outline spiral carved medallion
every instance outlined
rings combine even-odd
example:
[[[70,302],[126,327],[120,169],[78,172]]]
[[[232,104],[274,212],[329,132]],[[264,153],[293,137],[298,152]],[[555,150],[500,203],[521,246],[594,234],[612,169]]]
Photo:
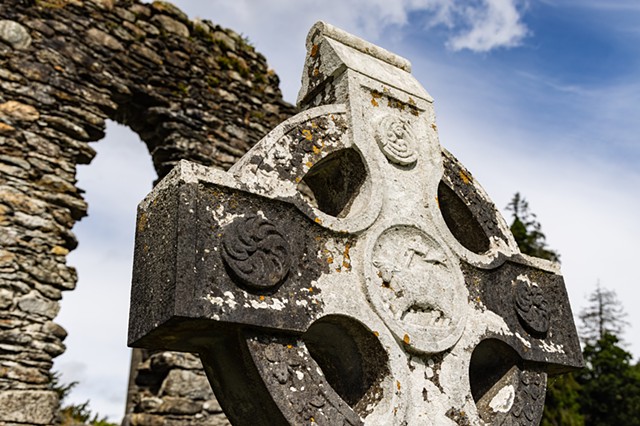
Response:
[[[235,276],[242,284],[255,289],[269,289],[281,283],[288,274],[292,262],[290,245],[276,226],[268,220],[256,215],[251,215],[237,218],[225,228],[222,243],[222,256],[225,262]]]
[[[515,285],[515,293],[514,297],[515,307],[518,316],[528,330],[536,334],[545,334],[549,329],[549,325],[550,315],[548,303],[544,296],[543,291],[537,284],[533,283],[525,276],[521,276],[517,278]]]
[[[415,137],[409,122],[394,115],[387,115],[380,120],[377,127],[376,138],[379,147],[388,159],[390,161],[399,165],[406,166],[414,164],[417,160],[417,154]]]

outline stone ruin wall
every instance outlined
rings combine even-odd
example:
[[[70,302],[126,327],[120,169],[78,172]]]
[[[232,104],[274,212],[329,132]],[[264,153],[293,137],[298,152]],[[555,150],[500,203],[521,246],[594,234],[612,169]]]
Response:
[[[65,330],[54,322],[63,291],[74,289],[77,279],[74,268],[66,264],[66,255],[78,245],[71,229],[88,211],[75,178],[77,164],[89,164],[96,153],[87,143],[103,139],[107,118],[131,127],[147,145],[159,178],[165,175],[180,158],[226,169],[273,127],[294,113],[293,107],[282,100],[277,76],[268,70],[266,60],[239,35],[208,22],[192,20],[174,6],[163,2],[145,4],[132,0],[3,0],[0,4],[0,278],[0,425],[53,423],[58,404],[57,395],[50,389],[52,359],[64,352]],[[213,425],[226,423],[195,355],[172,353],[149,354],[135,350],[131,370],[126,425]]]

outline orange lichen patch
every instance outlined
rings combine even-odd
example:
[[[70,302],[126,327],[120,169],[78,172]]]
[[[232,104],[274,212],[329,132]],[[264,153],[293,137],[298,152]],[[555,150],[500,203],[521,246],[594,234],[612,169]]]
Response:
[[[351,268],[350,256],[349,252],[350,252],[351,245],[348,241],[345,245],[345,248],[343,252],[343,259],[342,266],[348,270],[352,269]]]
[[[322,224],[322,220],[320,218],[316,217],[314,220],[316,223],[321,224]]]
[[[309,286],[308,291],[312,293],[314,291],[313,288],[314,287],[310,287]]]
[[[309,140],[310,142],[313,138],[313,136],[310,130],[306,129],[303,129],[301,132],[305,139]]]
[[[403,338],[403,342],[406,344],[409,344],[410,342],[410,338],[408,334],[405,334]]]
[[[146,213],[142,213],[139,217],[138,219],[137,226],[137,232],[143,232],[146,226],[148,219],[148,217]]]
[[[436,195],[435,200],[437,205],[440,209],[439,199]]]
[[[51,249],[51,253],[55,255],[64,256],[68,254],[69,252],[69,250],[61,246],[56,245]]]
[[[398,391],[402,390],[401,389],[401,383],[398,381],[396,381],[396,386]]]
[[[313,76],[316,77],[319,75],[319,70],[318,68],[314,68],[313,72]]]
[[[410,105],[415,106],[416,106],[416,104],[415,100],[411,97],[409,97],[408,102]]]
[[[350,252],[351,245],[348,241],[345,245],[344,254],[343,252],[344,257],[346,260],[350,260],[350,256],[349,252]]]
[[[312,47],[310,54],[311,57],[315,57],[317,55],[319,48],[320,47],[316,44],[315,43]]]
[[[309,161],[304,164],[309,168],[313,167],[313,163]]]
[[[312,146],[313,153],[317,155],[318,154],[320,154],[321,150],[321,148],[320,148],[315,145]]]
[[[459,175],[462,180],[465,184],[469,184],[471,183],[473,179],[469,173],[463,170],[459,170]]]
[[[438,129],[436,124],[434,123],[432,123],[431,126],[432,129],[437,132]]]
[[[296,177],[295,180],[296,183],[298,183],[303,179],[300,177]]]
[[[288,344],[287,347],[287,349],[291,349],[294,347],[290,344]]]
[[[373,331],[374,336],[379,337],[379,332],[375,331]]]
[[[417,117],[418,115],[419,117],[419,111],[417,109],[413,108],[410,109],[411,114]]]
[[[264,301],[265,300],[265,296],[261,295],[262,296],[259,296],[260,301]]]
[[[332,257],[328,257],[327,259],[327,263],[331,264],[333,263],[333,259]]]
[[[372,90],[371,93],[372,96],[371,103],[374,107],[378,107],[379,105],[379,104],[376,100],[376,99],[380,99],[383,95],[382,93],[375,90]]]

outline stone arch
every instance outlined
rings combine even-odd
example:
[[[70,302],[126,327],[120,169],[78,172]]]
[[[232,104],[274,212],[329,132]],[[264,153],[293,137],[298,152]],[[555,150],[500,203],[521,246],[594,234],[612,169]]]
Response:
[[[87,206],[75,184],[76,165],[89,163],[95,154],[88,143],[104,138],[105,119],[112,119],[133,129],[147,145],[159,178],[164,176],[180,158],[227,169],[270,129],[294,112],[294,108],[282,100],[277,76],[267,69],[266,59],[237,34],[206,21],[191,20],[174,6],[163,2],[145,4],[132,0],[4,0],[0,5],[0,271],[0,423],[51,424],[58,404],[57,396],[49,388],[52,359],[63,352],[66,332],[54,322],[63,291],[74,289],[77,278],[74,269],[66,264],[66,255],[78,245],[70,228],[86,214]],[[165,379],[199,374],[197,359],[188,355],[135,353],[138,362],[133,362],[129,409],[139,411],[125,420],[131,424],[152,424],[164,402],[142,404],[141,394],[152,399],[165,383],[152,382],[154,371]],[[190,415],[215,413],[215,409],[202,402],[181,414],[166,401],[164,413],[179,423]]]

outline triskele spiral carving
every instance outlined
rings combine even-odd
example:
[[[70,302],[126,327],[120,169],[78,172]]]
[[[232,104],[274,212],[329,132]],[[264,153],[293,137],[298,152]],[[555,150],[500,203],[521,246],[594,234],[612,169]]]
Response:
[[[244,285],[258,289],[269,289],[281,283],[288,274],[292,263],[290,245],[272,222],[257,215],[250,215],[237,218],[225,228],[222,243],[222,257],[237,279]]]
[[[514,297],[516,312],[528,330],[540,334],[548,332],[550,316],[548,304],[540,287],[531,281],[525,276],[519,276],[516,281],[515,293]]]
[[[414,164],[417,160],[417,153],[415,143],[415,138],[409,122],[393,115],[387,115],[379,121],[376,134],[376,139],[381,150],[391,162],[404,166],[408,166]]]

